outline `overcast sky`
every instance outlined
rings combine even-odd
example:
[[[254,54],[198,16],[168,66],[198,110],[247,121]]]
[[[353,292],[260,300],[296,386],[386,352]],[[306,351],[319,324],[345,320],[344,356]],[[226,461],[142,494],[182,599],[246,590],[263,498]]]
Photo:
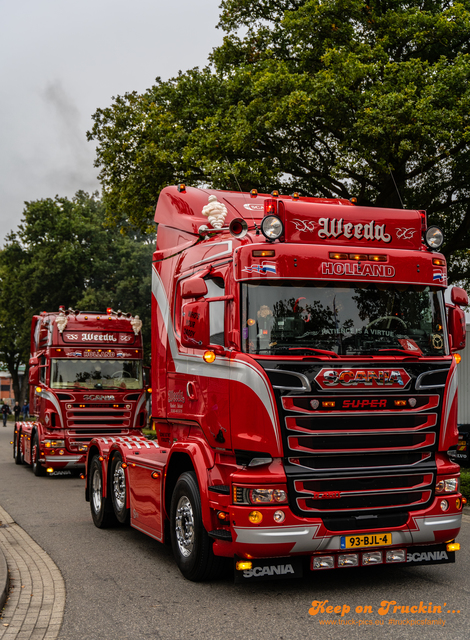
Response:
[[[209,52],[222,41],[223,32],[217,28],[220,0],[83,0],[75,3],[65,0],[0,0],[0,243],[10,230],[15,230],[22,216],[24,202],[58,195],[71,197],[79,188],[90,192],[99,189],[94,162],[94,146],[86,140],[86,131],[92,127],[91,117],[97,108],[110,105],[113,97],[135,90],[141,93],[151,86],[157,76],[167,79],[195,66],[205,66]]]

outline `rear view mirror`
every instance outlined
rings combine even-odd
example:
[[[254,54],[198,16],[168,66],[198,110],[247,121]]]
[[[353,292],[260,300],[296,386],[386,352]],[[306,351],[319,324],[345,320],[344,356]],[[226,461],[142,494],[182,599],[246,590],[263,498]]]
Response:
[[[186,279],[181,285],[181,295],[182,299],[195,298],[200,298],[206,295],[208,291],[206,283],[204,279],[198,276]]]
[[[463,289],[459,287],[453,287],[451,290],[451,301],[454,305],[458,305],[460,307],[468,305],[468,296],[467,292]]]
[[[449,333],[452,339],[452,352],[465,349],[466,339],[466,320],[464,311],[458,307],[448,307],[448,327]]]
[[[209,305],[206,299],[196,301],[184,304],[182,308],[182,320],[181,341],[184,346],[190,348],[207,348],[210,342],[209,315]]]

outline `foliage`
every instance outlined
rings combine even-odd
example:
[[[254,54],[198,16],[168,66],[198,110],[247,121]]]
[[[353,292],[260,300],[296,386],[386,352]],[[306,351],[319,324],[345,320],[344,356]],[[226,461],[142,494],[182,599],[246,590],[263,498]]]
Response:
[[[18,366],[29,362],[31,316],[45,310],[57,310],[59,306],[103,311],[108,307],[140,315],[143,321],[143,336],[148,358],[150,353],[150,280],[153,238],[139,233],[123,235],[116,227],[111,229],[105,227],[105,205],[95,196],[79,191],[72,200],[59,197],[40,200],[26,203],[23,219],[16,232],[10,233],[0,254],[0,360],[6,364],[13,380],[16,399],[23,400],[25,391],[19,388]]]
[[[223,44],[212,52],[208,69],[193,69],[166,82],[158,80],[145,94],[130,93],[116,99],[110,107],[97,110],[89,137],[98,141],[97,163],[112,219],[129,215],[131,223],[146,230],[159,193],[164,186],[178,181],[231,189],[296,190],[307,195],[334,197],[357,197],[360,204],[399,207],[427,209],[429,220],[445,229],[447,240],[443,251],[450,258],[449,281],[470,279],[467,251],[470,240],[470,0],[451,2],[444,0],[373,0],[367,4],[360,0],[222,0],[220,26],[226,33]]]
[[[463,496],[467,498],[468,501],[470,501],[470,469],[466,468],[461,468],[460,485],[460,489]]]

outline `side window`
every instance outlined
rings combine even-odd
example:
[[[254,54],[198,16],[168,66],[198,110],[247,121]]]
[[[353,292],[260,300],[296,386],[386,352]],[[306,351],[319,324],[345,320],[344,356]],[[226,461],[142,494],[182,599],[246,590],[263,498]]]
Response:
[[[46,383],[46,358],[47,357],[43,356],[40,359],[40,382],[44,384]]]
[[[217,345],[224,346],[225,310],[225,301],[217,301],[209,303],[210,329],[210,343]],[[225,284],[222,277],[213,277],[205,280],[207,285],[208,292],[205,298],[210,298],[224,296],[225,294]]]

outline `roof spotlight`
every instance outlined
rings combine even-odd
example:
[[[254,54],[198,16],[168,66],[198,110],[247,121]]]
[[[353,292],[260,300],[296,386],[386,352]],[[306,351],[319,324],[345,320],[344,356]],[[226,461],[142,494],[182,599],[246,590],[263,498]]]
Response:
[[[264,217],[261,223],[261,230],[264,236],[269,240],[273,241],[281,237],[284,233],[284,229],[282,221],[276,216],[270,215]]]
[[[442,246],[444,239],[443,232],[439,227],[435,226],[431,226],[426,230],[424,238],[427,245],[430,249],[434,250],[438,250]]]

